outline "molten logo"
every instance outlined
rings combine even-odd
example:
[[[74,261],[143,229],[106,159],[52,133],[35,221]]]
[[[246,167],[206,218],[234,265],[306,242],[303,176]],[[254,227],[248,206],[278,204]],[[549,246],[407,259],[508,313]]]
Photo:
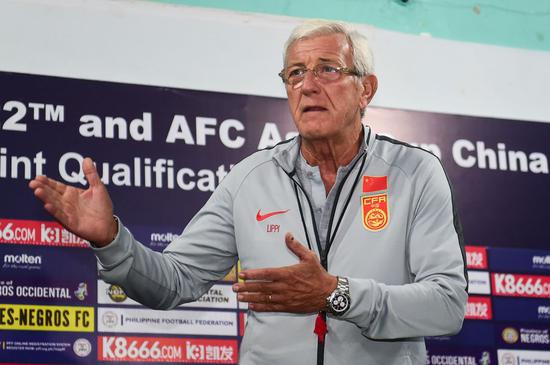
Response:
[[[4,263],[8,264],[12,263],[19,264],[36,264],[40,265],[42,262],[42,257],[40,256],[33,256],[25,254],[16,255],[6,254],[8,255],[4,255]]]

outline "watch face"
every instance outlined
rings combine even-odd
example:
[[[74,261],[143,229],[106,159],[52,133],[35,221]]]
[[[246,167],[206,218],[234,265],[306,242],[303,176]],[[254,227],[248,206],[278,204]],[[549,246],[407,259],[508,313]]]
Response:
[[[336,293],[331,299],[330,304],[331,308],[334,312],[335,314],[339,314],[345,312],[349,307],[350,303],[349,298],[347,295],[340,293]]]

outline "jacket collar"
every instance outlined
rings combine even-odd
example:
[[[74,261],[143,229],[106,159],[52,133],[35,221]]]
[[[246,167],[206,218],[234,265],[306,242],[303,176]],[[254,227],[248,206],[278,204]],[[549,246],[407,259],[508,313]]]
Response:
[[[294,174],[296,166],[296,162],[300,152],[301,138],[299,135],[280,144],[273,156],[273,160],[284,170],[289,174]],[[364,131],[364,142],[362,148],[358,153],[365,151],[369,153],[374,143],[375,136],[370,127],[366,125],[363,125]]]

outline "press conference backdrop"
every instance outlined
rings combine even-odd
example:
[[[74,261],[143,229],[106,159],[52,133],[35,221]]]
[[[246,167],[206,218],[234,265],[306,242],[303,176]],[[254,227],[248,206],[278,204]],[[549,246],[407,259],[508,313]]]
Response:
[[[238,360],[238,347],[245,328],[246,310],[231,291],[238,267],[196,302],[186,304],[171,311],[148,310],[127,297],[121,288],[103,282],[97,278],[95,259],[86,242],[63,229],[47,215],[26,185],[35,174],[44,174],[69,184],[86,187],[80,165],[84,156],[92,156],[114,202],[116,212],[141,243],[160,252],[182,229],[236,162],[259,149],[268,147],[295,134],[285,99],[13,73],[0,72],[0,262],[0,363],[69,364],[148,362],[235,364]],[[365,122],[377,131],[425,148],[440,157],[454,186],[454,197],[464,225],[471,293],[463,330],[456,336],[431,338],[427,340],[429,364],[530,364],[534,361],[550,361],[550,232],[548,228],[550,125],[546,124],[381,108],[369,108]]]

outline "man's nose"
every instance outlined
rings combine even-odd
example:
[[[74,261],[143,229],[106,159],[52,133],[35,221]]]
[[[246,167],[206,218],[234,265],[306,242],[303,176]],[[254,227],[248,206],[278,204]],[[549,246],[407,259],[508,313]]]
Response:
[[[303,93],[311,93],[318,92],[319,90],[319,81],[318,79],[315,75],[313,70],[308,70],[305,74],[302,83],[301,88]]]

